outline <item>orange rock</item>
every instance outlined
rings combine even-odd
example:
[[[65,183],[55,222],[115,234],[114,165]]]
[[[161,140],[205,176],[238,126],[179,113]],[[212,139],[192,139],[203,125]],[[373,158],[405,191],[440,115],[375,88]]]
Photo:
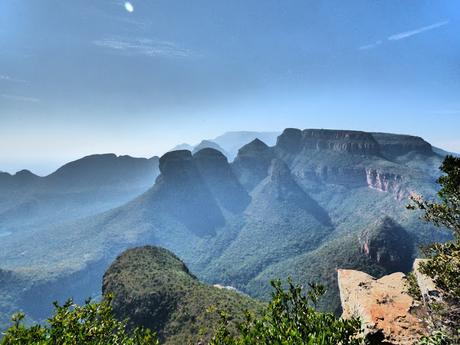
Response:
[[[379,337],[383,344],[414,344],[425,332],[425,328],[423,324],[413,312],[414,300],[406,291],[405,275],[399,272],[388,275],[378,279],[360,271],[340,269],[338,271],[338,280],[343,311],[343,318],[359,317],[362,323],[365,336],[370,337]]]

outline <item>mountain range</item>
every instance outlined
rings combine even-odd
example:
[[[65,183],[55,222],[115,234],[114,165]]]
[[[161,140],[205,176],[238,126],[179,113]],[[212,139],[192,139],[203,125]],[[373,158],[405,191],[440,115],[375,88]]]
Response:
[[[16,217],[6,196],[2,200],[3,211],[0,223],[4,233],[0,255],[0,312],[3,316],[20,307],[34,320],[41,320],[49,314],[51,301],[73,297],[78,301],[99,295],[104,271],[124,249],[151,244],[169,249],[184,261],[193,274],[207,283],[231,286],[249,295],[263,300],[269,296],[269,279],[291,277],[302,284],[314,281],[325,284],[328,292],[321,305],[324,309],[338,311],[340,307],[336,278],[336,268],[358,269],[377,277],[398,270],[408,271],[416,252],[416,246],[445,236],[419,220],[418,213],[404,209],[410,193],[415,192],[431,198],[436,194],[436,181],[443,154],[421,138],[414,136],[344,130],[298,129],[289,128],[268,144],[254,133],[231,133],[199,147],[172,151],[150,160],[111,156],[103,157],[110,163],[98,165],[101,157],[95,156],[71,163],[48,177],[40,178],[27,172],[0,176],[2,195],[15,195]],[[32,219],[26,224],[19,215],[32,213],[20,206],[30,199],[44,210],[39,221]],[[76,203],[72,193],[88,197]],[[63,209],[53,207],[52,198]],[[234,160],[231,155],[239,144]]]

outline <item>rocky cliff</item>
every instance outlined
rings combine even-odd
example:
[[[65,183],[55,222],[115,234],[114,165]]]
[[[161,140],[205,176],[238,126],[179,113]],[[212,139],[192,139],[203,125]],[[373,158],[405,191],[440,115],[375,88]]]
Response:
[[[374,222],[360,233],[359,240],[361,251],[371,259],[391,272],[401,271],[408,272],[411,268],[413,257],[412,257],[414,250],[413,241],[409,233],[392,219],[386,216]]]
[[[414,310],[415,301],[407,292],[406,281],[403,273],[394,273],[377,279],[361,271],[338,269],[338,281],[343,312],[342,318],[359,317],[362,323],[365,336],[371,344],[404,345],[414,345],[426,332],[426,327]]]

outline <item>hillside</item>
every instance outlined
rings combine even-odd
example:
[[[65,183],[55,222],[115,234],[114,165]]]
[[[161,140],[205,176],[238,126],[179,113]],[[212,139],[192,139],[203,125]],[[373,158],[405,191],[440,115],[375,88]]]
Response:
[[[220,288],[204,284],[191,274],[185,264],[172,253],[162,248],[146,246],[128,250],[117,257],[104,274],[102,290],[104,294],[112,293],[114,297],[112,304],[116,315],[119,319],[129,318],[131,326],[143,326],[158,331],[163,344],[195,344],[201,341],[208,341],[219,321],[218,311],[226,311],[231,315],[243,315],[245,310],[260,312],[262,304],[228,288]]]
[[[100,280],[105,269],[120,252],[131,247],[149,244],[165,247],[180,256],[195,275],[208,283],[230,285],[250,295],[268,298],[267,280],[290,275],[301,284],[312,281],[325,282],[330,291],[323,305],[325,309],[337,310],[339,306],[334,269],[338,266],[362,270],[377,277],[404,266],[407,258],[412,258],[416,245],[444,236],[419,220],[417,213],[405,210],[407,198],[413,190],[428,197],[436,193],[435,168],[444,157],[429,150],[430,146],[420,138],[389,134],[337,130],[287,129],[278,137],[276,145],[269,146],[259,140],[254,140],[241,148],[232,164],[220,151],[208,147],[193,154],[186,150],[169,152],[159,159],[160,174],[151,188],[135,199],[119,207],[100,214],[61,224],[50,225],[44,232],[26,234],[19,243],[9,236],[3,238],[5,251],[0,252],[2,268],[28,275],[35,284],[21,293],[32,297],[39,290],[44,305],[63,296],[73,296],[79,300],[98,293]],[[378,246],[366,256],[362,243]],[[21,298],[23,309],[32,308],[29,299]],[[407,245],[394,252],[393,246],[401,242],[402,237]],[[37,309],[36,318],[45,315]]]

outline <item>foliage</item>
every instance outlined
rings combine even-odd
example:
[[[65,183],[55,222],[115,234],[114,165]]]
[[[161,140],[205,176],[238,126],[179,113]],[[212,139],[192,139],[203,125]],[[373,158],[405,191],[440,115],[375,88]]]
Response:
[[[408,294],[418,301],[422,300],[422,295],[419,287],[414,273],[413,272],[409,272],[406,276],[406,286]]]
[[[48,325],[41,325],[39,324],[28,327],[23,323],[25,315],[22,313],[13,314],[11,327],[7,329],[2,340],[0,342],[1,345],[20,345],[24,344],[51,345],[59,344],[74,345],[84,344],[103,345],[158,345],[159,343],[156,337],[150,331],[137,328],[128,334],[126,323],[116,320],[114,316],[110,305],[112,297],[108,296],[101,303],[95,303],[88,300],[85,304],[81,306],[77,305],[70,299],[62,305],[55,302],[55,313],[48,321]]]
[[[263,345],[270,344],[274,345],[335,344],[359,344],[360,340],[357,336],[360,329],[360,321],[356,319],[346,320],[338,319],[331,313],[323,313],[316,311],[316,305],[318,298],[326,292],[322,286],[310,284],[310,290],[305,294],[302,287],[293,284],[291,279],[288,279],[288,288],[284,290],[280,280],[272,281],[272,285],[275,290],[272,295],[272,299],[261,317],[256,317],[247,311],[245,320],[238,327],[237,335],[231,333],[226,313],[221,313],[222,323],[212,340],[210,345]]]
[[[454,240],[443,243],[434,243],[423,250],[428,254],[430,260],[421,265],[421,271],[433,278],[438,286],[451,298],[460,300],[460,158],[451,156],[447,156],[439,169],[446,174],[437,179],[442,188],[438,193],[440,202],[425,201],[421,196],[414,195],[410,198],[414,203],[408,206],[411,210],[416,208],[424,210],[423,219],[440,227],[444,227],[450,230],[454,236]]]
[[[439,169],[446,175],[441,176],[437,181],[441,186],[438,195],[440,202],[435,202],[424,200],[420,195],[412,195],[410,199],[414,202],[407,208],[414,209],[418,208],[424,211],[423,219],[436,225],[445,227],[451,230],[458,241],[460,236],[460,158],[447,155]]]
[[[211,314],[206,311],[210,308],[224,310],[230,315],[242,320],[246,309],[258,314],[263,308],[263,304],[237,292],[224,288],[218,288],[202,283],[191,274],[185,264],[174,254],[164,248],[145,246],[127,250],[116,259],[104,275],[103,294],[112,293],[114,297],[112,304],[116,316],[121,319],[129,319],[129,326],[140,326],[157,331],[160,339],[165,345],[174,344],[196,344],[200,341],[204,343],[210,340],[213,331],[219,323],[219,316],[215,313]]]
[[[447,155],[440,168],[444,175],[437,180],[441,187],[438,193],[439,202],[427,201],[417,194],[411,197],[413,203],[407,207],[411,209],[421,209],[424,213],[422,217],[425,221],[430,222],[439,227],[444,227],[452,232],[453,240],[442,243],[434,243],[424,249],[429,259],[421,265],[421,271],[432,278],[438,287],[442,290],[445,301],[449,306],[440,311],[433,310],[432,320],[442,319],[441,323],[436,321],[435,331],[428,337],[423,340],[425,344],[449,344],[449,339],[455,339],[454,342],[460,340],[460,318],[458,305],[460,301],[460,158]]]
[[[424,336],[418,343],[418,345],[453,345],[453,343],[445,333],[441,331],[434,331],[433,333],[428,336]]]

